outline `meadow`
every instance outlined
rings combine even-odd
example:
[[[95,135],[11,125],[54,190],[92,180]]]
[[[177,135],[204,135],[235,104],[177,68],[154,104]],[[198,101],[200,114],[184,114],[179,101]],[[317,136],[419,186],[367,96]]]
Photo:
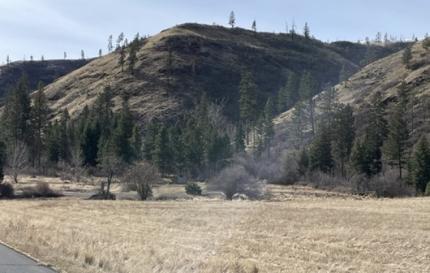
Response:
[[[0,238],[5,242],[43,261],[53,265],[62,272],[77,273],[113,272],[119,273],[166,272],[242,272],[246,273],[267,272],[415,272],[430,272],[430,198],[394,199],[371,199],[328,193],[304,187],[292,187],[270,186],[271,197],[263,201],[227,201],[205,198],[177,201],[91,201],[68,197],[52,200],[0,200]]]

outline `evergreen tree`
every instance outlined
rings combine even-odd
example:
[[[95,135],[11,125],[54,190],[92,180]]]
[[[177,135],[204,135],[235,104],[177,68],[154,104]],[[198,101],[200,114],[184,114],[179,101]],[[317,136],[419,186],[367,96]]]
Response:
[[[308,116],[311,126],[311,131],[314,136],[315,134],[315,102],[313,98],[317,93],[318,91],[318,87],[316,82],[313,76],[309,72],[305,72],[302,77],[300,83],[299,93],[302,98],[302,100],[307,102],[307,108]]]
[[[308,153],[306,149],[302,149],[302,150],[300,153],[298,161],[298,168],[297,170],[301,176],[305,176],[308,171],[309,167],[309,157]]]
[[[235,149],[236,153],[241,153],[245,151],[245,133],[241,124],[239,123],[240,124],[236,127],[235,142]]]
[[[306,39],[310,39],[310,29],[308,24],[306,21],[304,28],[304,36]]]
[[[424,135],[420,140],[415,150],[413,157],[413,171],[412,175],[414,183],[418,192],[424,193],[426,188],[430,181],[430,147],[427,139]]]
[[[345,176],[345,164],[349,160],[354,140],[355,135],[354,128],[354,121],[353,112],[352,108],[348,105],[340,108],[337,112],[335,116],[333,130],[333,153],[334,157],[340,165],[340,169],[342,176]]]
[[[274,116],[274,104],[272,98],[269,98],[266,103],[264,110],[263,125],[263,148],[268,150],[266,151],[270,151],[270,145],[275,133],[274,128],[273,120]]]
[[[235,26],[236,20],[234,11],[231,11],[229,18],[229,24],[233,29]]]
[[[128,102],[128,98],[124,97],[121,111],[119,115],[117,123],[113,133],[112,140],[117,158],[121,159],[125,163],[130,164],[134,156],[134,153],[131,141],[133,134],[133,127],[134,127],[132,115],[130,111]]]
[[[331,134],[330,129],[323,126],[320,130],[312,144],[310,150],[309,163],[310,161],[310,170],[319,170],[325,173],[331,173],[334,166],[334,161],[332,155]]]
[[[407,65],[408,67],[410,64],[411,59],[412,61],[412,55],[411,46],[410,48],[409,46],[404,49],[402,58],[403,64]]]
[[[141,160],[143,151],[142,148],[143,147],[142,140],[141,132],[140,131],[139,126],[135,125],[134,126],[132,131],[131,144],[133,155],[133,159],[136,160]]]
[[[295,105],[300,98],[299,93],[299,86],[300,82],[298,77],[296,73],[292,72],[288,74],[288,79],[284,87],[279,91],[278,100],[278,111],[280,112],[284,112],[288,110]]]
[[[81,50],[81,59],[84,60],[85,60],[85,54],[84,50]]]
[[[135,72],[135,65],[138,59],[137,58],[137,53],[139,49],[139,41],[137,37],[136,37],[130,45],[129,49],[128,64],[129,64],[128,69],[131,74],[134,74]]]
[[[168,133],[168,129],[163,125],[160,129],[156,137],[155,142],[154,149],[152,157],[154,162],[159,169],[162,174],[164,174],[171,170],[171,165],[172,153],[171,153],[169,137]]]
[[[111,34],[108,39],[108,44],[107,48],[109,53],[111,53],[113,49],[113,37]]]
[[[120,54],[119,58],[119,62],[118,62],[121,67],[121,72],[125,71],[124,70],[125,58],[126,56],[125,47],[123,46],[119,48],[119,54]]]
[[[360,173],[365,173],[368,177],[380,173],[382,169],[382,146],[387,136],[387,123],[385,119],[385,107],[381,93],[377,92],[374,97],[372,104],[368,106],[370,110],[368,114],[367,126],[364,137],[356,142],[353,149],[352,158],[353,164],[356,170]]]
[[[243,71],[239,89],[240,97],[239,101],[240,107],[240,119],[242,123],[245,127],[246,138],[248,143],[250,143],[248,137],[249,133],[256,121],[257,117],[257,86],[254,81],[251,72],[244,72]]]
[[[256,21],[255,19],[252,24],[252,30],[255,32],[257,32],[257,28]]]
[[[55,164],[59,162],[60,158],[60,130],[58,122],[57,121],[52,124],[49,124],[47,134],[47,157],[49,162]]]
[[[48,117],[50,110],[47,104],[47,100],[44,91],[44,87],[42,83],[39,83],[39,87],[37,92],[35,93],[33,101],[33,106],[31,109],[31,125],[33,133],[32,157],[37,163],[37,167],[40,172],[42,155],[45,147],[46,136],[48,124]]]
[[[27,77],[24,75],[19,81],[17,85],[7,97],[2,117],[3,128],[5,137],[9,145],[16,145],[20,141],[26,143],[30,142],[31,130],[31,124],[30,120],[31,116],[31,101],[29,95],[29,91]]]
[[[409,138],[409,134],[405,117],[405,112],[401,105],[397,105],[394,110],[389,119],[388,126],[388,134],[386,142],[384,144],[384,149],[385,155],[392,165],[396,165],[399,169],[399,177],[402,178],[402,171],[406,163],[406,156],[407,142]]]
[[[155,141],[157,136],[159,132],[160,127],[158,123],[154,121],[153,121],[148,125],[144,138],[144,155],[145,159],[149,161],[153,161],[153,155],[155,148]]]
[[[68,112],[66,108],[62,113],[58,127],[59,155],[59,159],[66,162],[70,162],[71,152],[71,147],[70,132],[69,127],[70,117]]]
[[[124,34],[125,33],[121,32],[117,39],[116,44],[116,50],[118,50],[122,47],[121,45],[124,39]]]
[[[6,161],[6,146],[4,142],[2,141],[0,141],[0,185],[3,182],[4,178],[4,168]]]

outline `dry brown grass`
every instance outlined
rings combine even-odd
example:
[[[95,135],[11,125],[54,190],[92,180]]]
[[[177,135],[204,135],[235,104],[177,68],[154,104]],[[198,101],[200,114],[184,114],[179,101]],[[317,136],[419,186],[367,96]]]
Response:
[[[70,273],[111,272],[119,273],[166,272],[375,272],[430,272],[430,199],[356,200],[344,195],[324,195],[322,191],[314,194],[305,188],[273,188],[274,201],[248,202],[231,202],[208,200],[157,202],[111,201],[89,201],[70,199],[35,201],[0,201],[0,238],[6,242]],[[294,192],[300,193],[300,198],[294,198]]]

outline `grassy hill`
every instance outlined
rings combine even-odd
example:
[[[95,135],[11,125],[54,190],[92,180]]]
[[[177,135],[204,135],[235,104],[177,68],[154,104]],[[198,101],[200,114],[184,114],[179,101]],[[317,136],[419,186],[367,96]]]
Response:
[[[142,40],[137,56],[134,76],[127,71],[127,62],[123,72],[119,63],[120,52],[114,52],[96,60],[60,79],[47,87],[46,93],[54,110],[59,111],[66,108],[73,115],[79,113],[85,105],[91,105],[99,93],[107,86],[111,87],[116,97],[115,102],[119,108],[121,93],[130,94],[130,102],[132,110],[137,113],[142,121],[154,118],[169,119],[192,107],[198,98],[204,93],[213,101],[223,101],[226,105],[225,114],[234,120],[238,115],[238,87],[242,70],[247,70],[252,72],[259,89],[258,100],[261,107],[269,96],[274,96],[286,81],[289,72],[301,73],[309,70],[317,79],[320,85],[338,82],[340,70],[345,67],[350,71],[358,70],[363,60],[369,55],[381,57],[398,50],[399,45],[391,47],[366,46],[347,42],[328,44],[315,40],[308,40],[303,37],[284,34],[260,33],[238,28],[230,29],[224,27],[193,24],[185,24],[166,30],[155,36]]]
[[[87,64],[90,61],[84,60],[51,60],[47,61],[37,61],[15,62],[8,65],[0,66],[0,100],[7,94],[11,87],[14,87],[22,75],[26,75],[28,78],[29,86],[32,90],[36,89],[39,82],[43,82],[45,84],[49,84],[53,82],[57,79]]]
[[[356,118],[356,131],[358,135],[362,134],[367,123],[367,115],[369,107],[376,92],[381,92],[388,115],[390,113],[391,107],[397,100],[397,92],[401,84],[405,82],[407,93],[409,98],[407,118],[408,128],[411,134],[410,141],[411,147],[422,135],[430,133],[430,114],[429,110],[430,104],[430,50],[424,46],[424,42],[418,42],[411,46],[412,58],[408,65],[403,62],[403,50],[376,61],[366,66],[353,75],[346,81],[336,86],[336,91],[337,97],[341,103],[351,105],[354,110]],[[289,131],[291,124],[292,110],[282,114],[275,119],[278,133],[278,137],[284,140],[288,139]],[[321,101],[320,97],[316,97],[317,113]]]

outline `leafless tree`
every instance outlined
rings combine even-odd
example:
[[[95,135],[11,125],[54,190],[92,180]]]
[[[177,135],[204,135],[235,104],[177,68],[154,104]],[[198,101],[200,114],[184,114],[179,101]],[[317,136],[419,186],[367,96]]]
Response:
[[[153,186],[162,182],[162,179],[157,168],[151,164],[146,162],[143,162],[136,165],[129,169],[129,170],[126,174],[122,179],[123,183],[129,184],[136,188],[138,194],[141,200],[146,200],[152,196],[152,188]]]
[[[18,183],[18,176],[23,168],[27,165],[28,161],[28,148],[26,144],[20,141],[19,141],[14,144],[9,146],[7,159],[8,163],[8,165],[12,172],[13,179],[15,183]]]

